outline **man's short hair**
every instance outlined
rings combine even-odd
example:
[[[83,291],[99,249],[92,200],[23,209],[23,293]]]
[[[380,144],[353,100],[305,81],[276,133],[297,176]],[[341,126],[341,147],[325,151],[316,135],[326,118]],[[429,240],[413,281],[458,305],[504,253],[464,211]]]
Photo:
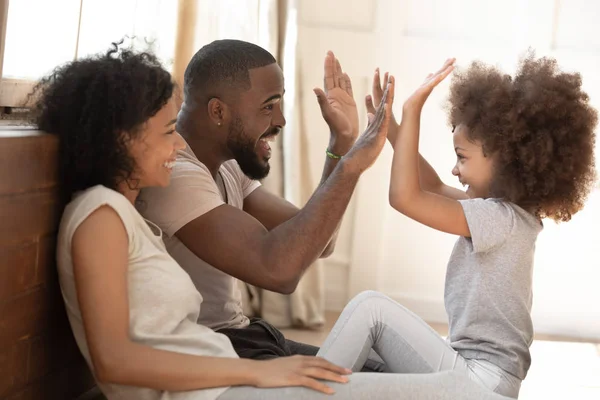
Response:
[[[187,99],[192,97],[199,101],[206,101],[212,97],[216,97],[222,89],[233,88],[247,90],[251,87],[249,70],[269,65],[276,62],[275,58],[266,50],[254,44],[244,41],[227,39],[214,41],[203,47],[193,56],[186,69],[184,77],[184,94]]]

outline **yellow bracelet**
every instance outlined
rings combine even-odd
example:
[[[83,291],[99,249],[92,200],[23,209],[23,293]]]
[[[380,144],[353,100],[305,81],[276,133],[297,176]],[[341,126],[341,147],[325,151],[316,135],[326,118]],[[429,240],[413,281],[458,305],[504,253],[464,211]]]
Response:
[[[327,157],[328,157],[332,159],[338,160],[342,158],[342,156],[337,155],[328,150],[327,148],[326,153]]]

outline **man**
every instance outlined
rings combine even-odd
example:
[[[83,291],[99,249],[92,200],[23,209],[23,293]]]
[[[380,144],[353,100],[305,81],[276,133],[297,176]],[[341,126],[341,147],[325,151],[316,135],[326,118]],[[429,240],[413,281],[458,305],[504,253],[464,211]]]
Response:
[[[258,181],[268,175],[271,149],[269,144],[280,132],[285,123],[281,105],[284,89],[283,73],[272,55],[255,44],[234,40],[220,40],[205,46],[194,55],[185,72],[184,94],[185,99],[178,117],[177,129],[189,146],[180,152],[173,166],[170,187],[144,190],[140,197],[140,212],[163,229],[167,250],[189,274],[204,298],[198,322],[227,335],[241,357],[260,359],[297,354],[316,355],[318,348],[285,339],[277,329],[260,319],[250,321],[243,313],[237,279],[268,290],[288,294],[294,291],[305,269],[318,258],[328,256],[333,250],[336,232],[359,177],[377,158],[385,142],[389,117],[382,107],[358,142],[358,117],[350,80],[332,53],[328,53],[325,64],[325,91],[315,90],[323,115],[331,130],[331,134],[322,181],[307,204],[302,210],[263,189]]]

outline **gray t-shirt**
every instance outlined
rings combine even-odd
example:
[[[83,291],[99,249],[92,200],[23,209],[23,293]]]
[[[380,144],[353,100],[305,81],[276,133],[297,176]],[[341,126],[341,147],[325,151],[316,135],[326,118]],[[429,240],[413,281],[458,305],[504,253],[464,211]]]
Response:
[[[530,314],[532,302],[532,279],[535,245],[537,237],[543,226],[538,218],[514,204],[496,199],[469,199],[461,202],[471,234],[471,238],[459,237],[448,264],[445,288],[445,304],[449,319],[449,342],[464,358],[487,360],[521,379],[525,378],[531,362],[529,347],[533,339],[533,328]]]
[[[214,267],[198,257],[183,244],[175,235],[177,231],[191,221],[226,203],[210,172],[204,164],[200,162],[189,147],[178,152],[176,163],[173,169],[169,186],[145,188],[141,192],[137,206],[140,213],[147,219],[159,226],[164,233],[164,242],[169,253],[190,276],[203,299],[198,322],[215,330],[226,328],[240,328],[248,325],[249,320],[243,313],[242,300],[239,284],[237,279]],[[244,199],[260,186],[259,181],[254,181],[245,176],[234,159],[222,164],[219,171],[224,183],[228,205],[243,210]]]

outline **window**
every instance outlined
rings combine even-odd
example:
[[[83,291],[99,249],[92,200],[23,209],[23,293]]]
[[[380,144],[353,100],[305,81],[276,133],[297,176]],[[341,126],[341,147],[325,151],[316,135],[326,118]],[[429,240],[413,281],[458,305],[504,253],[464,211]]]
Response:
[[[37,79],[49,73],[56,66],[74,59],[107,50],[112,42],[125,38],[133,48],[140,50],[150,50],[160,57],[165,67],[171,68],[175,51],[178,5],[178,0],[11,0],[0,0],[0,21],[2,25],[0,31],[0,107],[19,107]]]

